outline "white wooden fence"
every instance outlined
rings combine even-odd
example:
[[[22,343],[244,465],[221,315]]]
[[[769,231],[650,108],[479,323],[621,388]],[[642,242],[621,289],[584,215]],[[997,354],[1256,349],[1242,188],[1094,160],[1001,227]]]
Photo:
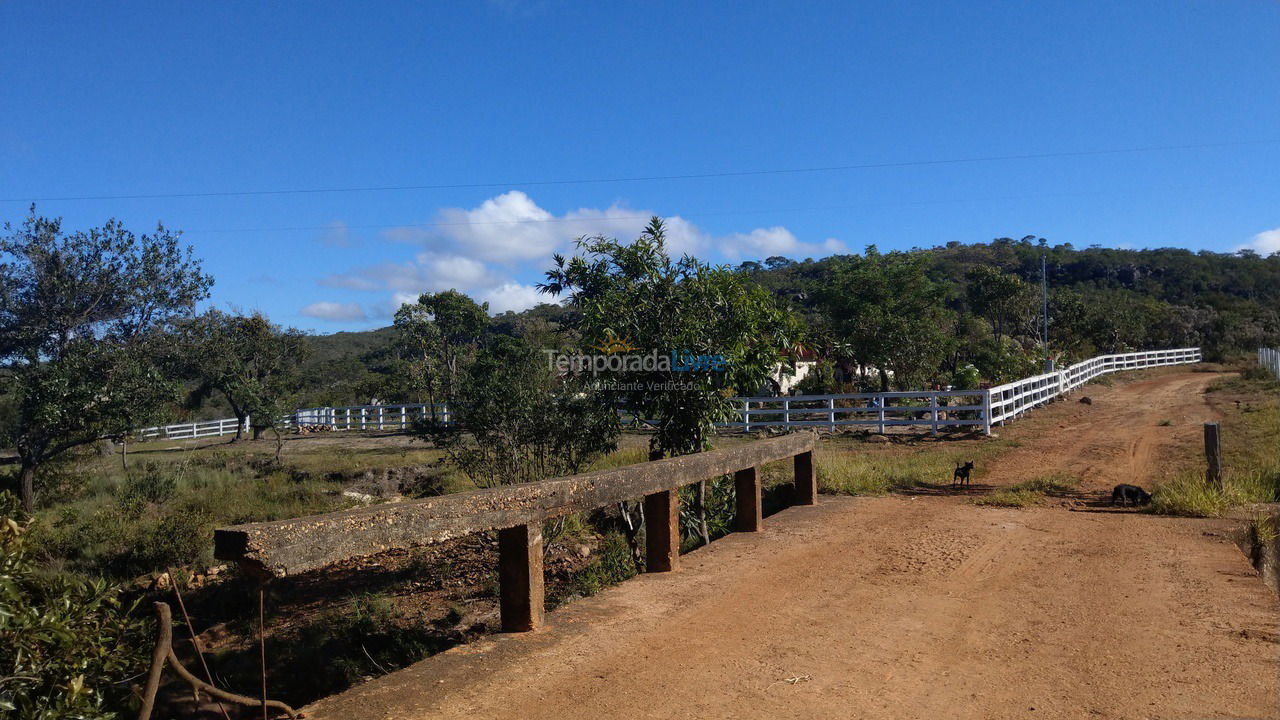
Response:
[[[139,430],[134,434],[140,439],[189,439],[205,437],[213,437],[237,433],[238,423],[236,418],[225,419],[151,427]],[[242,430],[248,430],[249,426],[247,420]]]
[[[401,405],[375,405],[309,408],[298,410],[284,422],[287,427],[322,427],[333,431],[407,429],[417,420],[425,420],[431,416],[431,404],[405,404]],[[450,413],[444,405],[436,405],[436,418],[448,423]]]
[[[928,426],[934,433],[944,426],[977,426],[989,434],[993,425],[1001,424],[1076,388],[1105,373],[1161,366],[1200,362],[1200,348],[1176,349],[1105,355],[1086,360],[1061,370],[1016,381],[984,390],[956,391],[922,391],[774,397],[734,398],[740,406],[738,422],[722,423],[721,427],[751,430],[770,428],[826,428],[833,431],[840,426],[872,426],[882,433],[890,426]]]
[[[1280,380],[1280,350],[1272,348],[1260,348],[1258,352],[1258,361],[1261,366],[1269,370],[1272,375]]]
[[[722,428],[749,431],[766,428],[835,430],[846,426],[870,426],[882,433],[890,426],[928,427],[934,433],[947,426],[978,426],[989,434],[993,425],[1001,424],[1074,389],[1105,373],[1199,362],[1202,354],[1198,347],[1099,356],[1056,371],[981,390],[951,391],[917,391],[772,397],[738,397],[731,400],[739,406],[739,420],[718,424]],[[277,423],[281,428],[321,428],[332,431],[407,430],[414,421],[431,416],[429,404],[406,404],[303,408]],[[235,434],[237,427],[235,418],[156,427],[138,431],[141,439],[184,439]],[[1280,351],[1260,349],[1258,359],[1280,377]],[[445,406],[436,405],[436,418],[447,422],[450,414]]]

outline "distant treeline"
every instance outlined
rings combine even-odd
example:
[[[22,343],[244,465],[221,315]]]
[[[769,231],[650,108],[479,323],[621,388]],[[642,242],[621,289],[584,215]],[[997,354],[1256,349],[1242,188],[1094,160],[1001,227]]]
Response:
[[[927,339],[942,346],[935,368],[897,374],[905,382],[940,382],[966,384],[975,380],[1002,380],[1037,371],[1042,364],[1040,290],[1042,257],[1048,282],[1050,352],[1061,363],[1108,352],[1199,345],[1209,361],[1280,341],[1280,256],[1263,257],[1248,251],[1229,254],[1171,248],[1138,250],[1052,245],[1037,237],[965,245],[954,241],[942,247],[881,254],[869,247],[870,255],[884,260],[899,255],[918,263],[931,286],[923,294],[924,312],[936,312],[929,324],[940,330]],[[736,267],[801,314],[810,332],[807,343],[819,357],[829,358],[837,372],[811,381],[850,390],[858,382],[834,380],[856,374],[856,348],[843,347],[838,293],[847,292],[849,265],[867,259],[867,252],[815,260],[774,257]],[[392,327],[366,332],[345,332],[311,338],[313,352],[304,367],[303,403],[317,405],[355,404],[386,395],[380,372],[394,352]],[[525,338],[538,347],[571,347],[579,341],[567,330],[569,310],[550,303],[529,310],[495,316],[492,332]],[[919,290],[906,281],[884,289],[909,294]],[[877,381],[872,376],[862,383],[871,388]]]

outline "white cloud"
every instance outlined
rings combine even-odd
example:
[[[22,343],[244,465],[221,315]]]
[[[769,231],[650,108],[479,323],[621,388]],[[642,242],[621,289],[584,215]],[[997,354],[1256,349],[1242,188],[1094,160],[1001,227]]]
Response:
[[[800,241],[791,231],[780,225],[768,228],[758,228],[748,233],[736,233],[721,240],[720,245],[725,255],[733,259],[764,259],[771,256],[785,256],[795,259],[827,255],[846,251],[844,244],[835,238],[828,238],[821,243],[808,243]]]
[[[1280,228],[1270,229],[1259,233],[1252,238],[1249,243],[1237,247],[1237,250],[1248,249],[1253,250],[1262,255],[1269,255],[1276,252],[1280,252]]]
[[[429,251],[424,251],[416,254],[412,260],[402,263],[385,263],[356,269],[348,273],[336,274],[323,278],[318,282],[323,286],[357,290],[374,291],[386,289],[416,295],[426,291],[451,289],[468,290],[493,284],[499,281],[491,269],[480,261],[467,257]]]
[[[526,285],[512,282],[503,284],[480,294],[480,301],[489,303],[490,313],[497,314],[509,311],[521,311],[535,306],[541,303],[553,301],[551,297],[538,292],[536,286]]]
[[[558,216],[540,207],[524,192],[513,190],[488,199],[472,209],[448,208],[438,211],[434,222],[421,226],[404,226],[385,230],[382,237],[393,242],[415,244],[420,248],[410,259],[367,266],[320,279],[321,286],[389,293],[388,301],[370,304],[372,314],[389,317],[404,302],[414,302],[420,293],[456,289],[489,303],[494,313],[524,309],[549,300],[527,282],[528,271],[549,268],[552,253],[570,253],[577,237],[602,235],[627,240],[637,237],[656,212],[630,208],[617,202],[605,208],[577,208]],[[667,250],[673,256],[688,254],[706,258],[717,250],[730,259],[762,259],[776,254],[799,258],[844,252],[844,245],[832,237],[820,243],[804,243],[785,227],[775,226],[716,238],[681,216],[666,216]],[[517,267],[526,272],[520,277],[513,277]]]
[[[309,317],[332,321],[346,321],[363,320],[368,318],[359,303],[341,303],[322,301],[309,304],[300,310],[300,314]]]

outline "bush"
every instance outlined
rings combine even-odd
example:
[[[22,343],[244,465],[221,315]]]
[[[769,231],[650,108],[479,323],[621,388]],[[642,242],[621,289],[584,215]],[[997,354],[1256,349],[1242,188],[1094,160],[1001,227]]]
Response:
[[[85,581],[39,573],[25,546],[30,522],[18,519],[17,500],[9,493],[0,495],[0,707],[7,717],[24,720],[51,720],[58,718],[101,720],[123,718],[133,712],[133,700],[126,680],[144,671],[148,662],[145,623],[136,612],[136,604],[122,604],[118,588],[101,581]]]
[[[601,544],[598,556],[598,560],[574,577],[571,584],[571,593],[584,597],[593,595],[608,587],[624,581],[636,575],[637,569],[629,546],[622,533],[612,532],[605,535]]]

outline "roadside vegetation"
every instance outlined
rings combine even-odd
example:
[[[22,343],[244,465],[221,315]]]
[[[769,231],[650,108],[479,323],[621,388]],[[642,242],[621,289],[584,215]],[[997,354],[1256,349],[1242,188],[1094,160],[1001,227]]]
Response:
[[[1221,487],[1207,482],[1202,463],[1184,470],[1155,487],[1150,511],[1163,514],[1204,517],[1222,516],[1238,506],[1280,501],[1280,456],[1275,451],[1280,445],[1280,384],[1264,370],[1247,359],[1238,364],[1239,375],[1216,380],[1207,390],[1208,401],[1222,414],[1223,475]]]

